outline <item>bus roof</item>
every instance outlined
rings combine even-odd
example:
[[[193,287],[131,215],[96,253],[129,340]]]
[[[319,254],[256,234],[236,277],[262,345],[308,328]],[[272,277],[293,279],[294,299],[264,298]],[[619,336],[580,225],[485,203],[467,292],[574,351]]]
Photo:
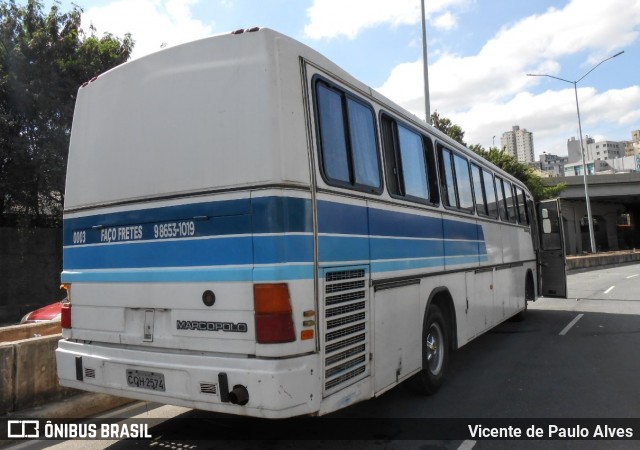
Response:
[[[310,146],[306,130],[305,94],[300,80],[300,57],[312,63],[447,143],[468,154],[472,152],[348,74],[325,57],[301,43],[270,29],[215,36],[165,49],[121,65],[101,75],[78,91],[70,143],[65,210],[149,199],[264,186],[283,186],[310,187],[309,156]],[[514,182],[514,178],[487,162],[493,170]]]

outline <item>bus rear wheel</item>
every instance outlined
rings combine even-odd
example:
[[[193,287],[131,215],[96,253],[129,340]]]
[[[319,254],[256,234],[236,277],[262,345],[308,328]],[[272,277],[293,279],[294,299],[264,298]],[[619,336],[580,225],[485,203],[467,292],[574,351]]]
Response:
[[[426,315],[422,333],[422,370],[408,381],[408,387],[412,390],[421,394],[430,395],[436,392],[442,384],[448,363],[449,357],[449,329],[446,321],[440,309],[437,305],[432,304],[429,307]]]

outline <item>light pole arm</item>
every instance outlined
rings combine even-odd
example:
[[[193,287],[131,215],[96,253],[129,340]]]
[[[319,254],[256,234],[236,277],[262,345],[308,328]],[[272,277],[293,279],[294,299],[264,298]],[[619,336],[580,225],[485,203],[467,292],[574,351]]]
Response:
[[[526,74],[526,76],[537,77],[547,77],[551,78],[565,82],[572,84],[574,84],[574,82],[561,78],[547,74]]]
[[[583,79],[599,66],[605,62],[618,56],[624,53],[624,51],[622,51],[610,57],[605,59],[599,63],[586,73],[579,79],[574,83],[576,83],[580,82]]]

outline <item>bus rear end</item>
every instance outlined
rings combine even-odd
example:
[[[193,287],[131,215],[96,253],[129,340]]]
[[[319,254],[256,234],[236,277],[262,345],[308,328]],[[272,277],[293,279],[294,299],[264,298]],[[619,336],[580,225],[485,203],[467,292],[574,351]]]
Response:
[[[298,58],[289,54],[289,41],[266,29],[253,33],[215,37],[169,49],[126,64],[104,74],[79,90],[70,147],[64,220],[64,270],[61,278],[69,299],[62,312],[63,338],[56,353],[60,382],[67,387],[226,413],[277,418],[317,412],[322,397],[316,327],[314,233],[308,155]]]

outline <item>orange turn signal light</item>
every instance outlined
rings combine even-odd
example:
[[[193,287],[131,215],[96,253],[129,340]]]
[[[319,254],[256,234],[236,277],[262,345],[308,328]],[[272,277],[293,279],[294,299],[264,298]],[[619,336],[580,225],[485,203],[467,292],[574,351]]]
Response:
[[[256,341],[262,344],[266,344],[292,342],[296,340],[295,332],[293,323],[292,310],[288,286],[286,283],[275,283],[271,284],[254,284],[254,304],[256,328]]]

